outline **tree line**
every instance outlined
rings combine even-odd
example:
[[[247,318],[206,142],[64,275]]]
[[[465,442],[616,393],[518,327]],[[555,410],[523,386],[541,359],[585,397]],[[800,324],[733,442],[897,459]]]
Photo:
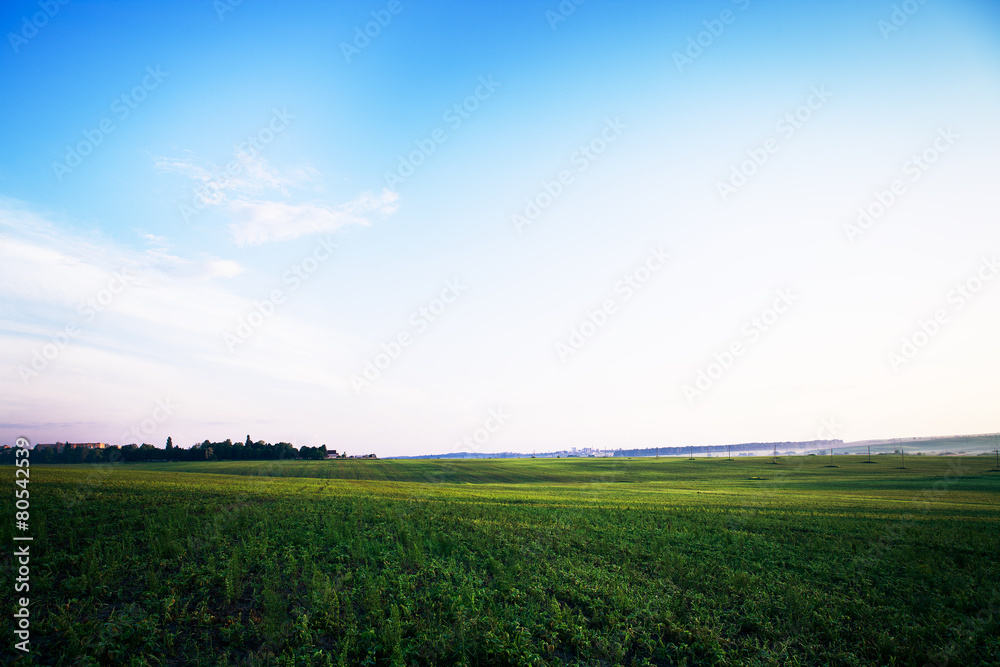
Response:
[[[166,439],[165,447],[159,448],[147,443],[107,447],[102,449],[65,444],[60,448],[49,446],[36,446],[32,452],[31,459],[33,463],[90,463],[123,462],[233,460],[268,460],[291,459],[322,460],[331,455],[340,458],[346,458],[335,450],[328,450],[325,445],[314,447],[305,446],[298,448],[287,442],[272,444],[261,440],[253,442],[248,434],[244,442],[234,442],[230,439],[220,442],[212,442],[206,439],[201,443],[190,448],[175,447],[170,437]],[[0,450],[0,464],[11,464],[15,462],[14,448]]]

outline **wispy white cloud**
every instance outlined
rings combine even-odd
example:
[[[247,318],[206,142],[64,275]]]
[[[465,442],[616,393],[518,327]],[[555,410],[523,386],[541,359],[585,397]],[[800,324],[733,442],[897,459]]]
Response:
[[[158,157],[154,159],[154,168],[160,173],[177,173],[201,181],[206,182],[212,179],[213,170],[198,164],[194,157],[182,158]]]
[[[261,200],[234,200],[229,202],[227,207],[233,219],[230,225],[235,241],[240,245],[254,245],[270,241],[289,240],[307,234],[332,231],[347,225],[369,225],[372,215],[389,216],[396,210],[398,196],[392,191],[384,190],[380,195],[366,192],[351,202],[336,207],[332,207],[316,202],[293,204],[285,202]]]
[[[200,206],[212,208],[228,217],[234,241],[239,245],[250,245],[289,240],[308,234],[329,232],[347,225],[369,225],[373,217],[384,217],[396,212],[398,195],[386,189],[379,194],[364,191],[347,203],[332,203],[315,199],[316,193],[324,190],[320,172],[308,164],[280,170],[258,153],[237,152],[225,169],[201,161],[193,156],[178,158],[159,157],[154,159],[154,168],[161,174],[178,174],[196,181],[195,196]]]
[[[7,297],[53,304],[75,303],[101,288],[111,272],[127,269],[134,277],[134,283],[151,284],[179,277],[198,281],[215,277],[230,278],[240,274],[244,269],[238,262],[209,255],[196,258],[185,258],[172,253],[166,238],[150,234],[142,235],[147,247],[141,249],[125,248],[113,242],[64,232],[43,216],[19,206],[11,200],[0,199],[0,290]]]
[[[206,277],[217,277],[230,278],[238,275],[243,272],[243,268],[238,262],[212,257],[195,260],[184,258],[171,253],[171,248],[166,238],[149,234],[142,235],[150,245],[142,254],[146,267],[171,276],[181,276],[197,278]]]

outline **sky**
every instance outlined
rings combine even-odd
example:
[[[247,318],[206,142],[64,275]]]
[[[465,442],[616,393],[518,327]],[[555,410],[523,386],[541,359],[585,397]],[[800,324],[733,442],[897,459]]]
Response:
[[[665,3],[601,1],[311,3],[224,0],[114,2],[41,0],[0,6],[0,129],[0,440],[174,444],[245,438],[391,456],[452,452],[536,451],[996,433],[1000,326],[1000,162],[1000,5],[984,0],[810,3],[752,0]]]

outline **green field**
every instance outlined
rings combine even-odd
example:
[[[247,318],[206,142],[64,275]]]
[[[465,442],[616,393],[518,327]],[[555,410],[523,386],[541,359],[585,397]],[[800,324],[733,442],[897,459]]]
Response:
[[[33,466],[31,470],[31,566],[32,654],[19,658],[6,641],[1,659],[19,664],[542,665],[1000,665],[1000,474],[989,472],[993,458],[908,457],[902,470],[898,458],[837,456],[778,459],[655,459],[357,460]],[[13,467],[5,467],[4,511],[13,516]],[[13,590],[11,549],[5,549],[6,590]],[[12,526],[5,521],[3,538],[11,545]],[[12,637],[11,613],[6,614],[5,636]]]

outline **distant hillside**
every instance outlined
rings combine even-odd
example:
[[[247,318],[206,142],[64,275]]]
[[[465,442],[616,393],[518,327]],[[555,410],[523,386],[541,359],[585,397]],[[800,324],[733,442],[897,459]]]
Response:
[[[651,456],[687,456],[727,455],[730,451],[734,454],[749,453],[772,453],[776,447],[779,453],[834,447],[839,449],[843,444],[843,440],[829,440],[744,443],[728,445],[707,445],[695,446],[653,447],[634,449],[622,449],[614,451],[614,456],[636,457]]]
[[[734,455],[767,455],[777,449],[778,455],[829,454],[832,447],[835,454],[867,454],[869,446],[873,455],[897,452],[900,448],[907,452],[930,454],[979,454],[994,451],[1000,444],[997,434],[980,434],[978,435],[910,437],[845,442],[839,439],[825,440],[743,443],[727,445],[709,445],[653,447],[607,450],[588,449],[584,450],[560,450],[530,454],[514,452],[462,452],[394,457],[402,459],[480,459],[497,458],[502,459],[535,457],[540,458],[632,457],[679,456],[728,456],[730,451]]]
[[[980,435],[916,437],[847,442],[842,448],[837,447],[837,454],[843,449],[844,453],[867,453],[869,446],[873,453],[890,452],[901,449],[907,452],[920,452],[930,454],[948,453],[955,454],[976,454],[990,452],[997,448],[999,443],[997,434],[978,434]]]
[[[707,445],[635,448],[631,449],[599,450],[588,449],[579,451],[563,450],[529,454],[513,452],[487,453],[458,452],[454,453],[391,457],[402,459],[439,459],[524,458],[533,456],[537,458],[637,457],[674,456],[688,456],[727,455],[730,450],[734,455],[750,453],[771,453],[777,446],[778,454],[811,451],[824,448],[834,447],[839,450],[843,444],[843,440],[832,440],[744,443],[728,445]]]

